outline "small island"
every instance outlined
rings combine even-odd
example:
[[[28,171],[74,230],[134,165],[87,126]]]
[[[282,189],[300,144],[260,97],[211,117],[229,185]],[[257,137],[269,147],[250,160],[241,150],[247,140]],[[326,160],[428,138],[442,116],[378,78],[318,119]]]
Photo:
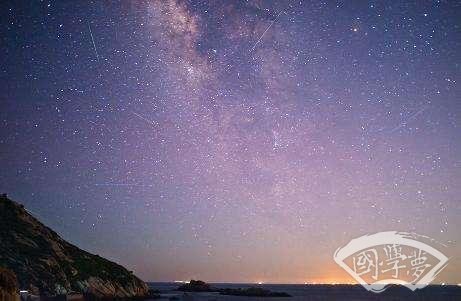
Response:
[[[191,279],[189,283],[185,283],[176,289],[176,290],[186,292],[218,292],[219,290],[211,288],[211,286],[205,282],[200,280],[195,280]]]
[[[184,292],[216,292],[222,295],[242,296],[249,297],[290,297],[292,296],[284,292],[273,292],[269,290],[258,287],[240,288],[225,288],[221,289],[217,288],[213,288],[210,284],[200,280],[192,280],[188,283],[186,283],[177,288],[176,290]]]
[[[248,288],[228,288],[220,290],[220,294],[223,295],[243,296],[250,297],[290,297],[292,296],[284,292],[273,292],[269,290],[258,287],[250,287]]]

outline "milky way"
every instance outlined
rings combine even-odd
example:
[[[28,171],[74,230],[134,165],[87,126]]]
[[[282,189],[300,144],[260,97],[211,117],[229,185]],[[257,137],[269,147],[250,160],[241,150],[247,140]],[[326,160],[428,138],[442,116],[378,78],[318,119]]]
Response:
[[[180,280],[198,278],[210,281],[265,282],[335,282],[352,280],[332,260],[334,250],[351,239],[367,233],[391,230],[409,231],[427,235],[447,245],[452,260],[437,281],[460,283],[461,173],[460,31],[461,9],[456,1],[355,2],[245,1],[167,1],[80,2],[52,1],[1,4],[1,34],[0,189],[22,203],[41,220],[65,238],[87,250],[116,260],[147,280]]]

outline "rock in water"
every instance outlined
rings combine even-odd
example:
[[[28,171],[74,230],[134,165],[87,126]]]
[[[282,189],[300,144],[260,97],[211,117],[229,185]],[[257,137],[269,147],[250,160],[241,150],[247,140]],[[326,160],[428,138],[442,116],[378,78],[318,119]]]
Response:
[[[177,290],[187,292],[209,292],[216,291],[216,290],[211,288],[209,284],[205,283],[204,281],[198,280],[190,280],[190,282],[188,283],[186,283],[177,288]]]
[[[44,225],[25,210],[23,206],[9,199],[4,195],[0,195],[0,266],[11,270],[16,274],[20,288],[29,290],[36,294],[51,295],[65,294],[71,292],[77,292],[90,293],[100,297],[117,297],[124,298],[145,296],[148,291],[147,285],[129,271],[117,264],[105,259],[82,250],[64,240],[56,233]]]
[[[292,296],[284,292],[274,292],[258,287],[250,287],[248,288],[226,288],[221,290],[219,294],[226,295],[242,296],[253,297],[290,297]]]

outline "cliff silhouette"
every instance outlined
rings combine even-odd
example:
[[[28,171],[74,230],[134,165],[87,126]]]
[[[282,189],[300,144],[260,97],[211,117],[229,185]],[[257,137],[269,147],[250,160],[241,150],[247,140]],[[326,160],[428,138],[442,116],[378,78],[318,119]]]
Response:
[[[21,205],[11,200],[5,195],[0,195],[0,266],[10,270],[16,274],[19,288],[28,290],[35,294],[53,296],[72,292],[87,293],[100,297],[128,298],[145,296],[148,291],[147,285],[122,266],[101,257],[82,250],[61,238],[58,234],[43,224],[34,217]]]

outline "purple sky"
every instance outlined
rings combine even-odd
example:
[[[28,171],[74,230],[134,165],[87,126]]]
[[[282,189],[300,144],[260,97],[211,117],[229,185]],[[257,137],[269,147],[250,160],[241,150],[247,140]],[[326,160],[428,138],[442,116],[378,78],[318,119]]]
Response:
[[[333,262],[333,251],[353,238],[369,233],[392,230],[415,232],[429,236],[447,245],[446,255],[453,257],[437,282],[460,283],[461,256],[461,172],[460,31],[461,9],[457,1],[358,1],[350,2],[258,1],[153,1],[96,2],[52,1],[1,4],[0,125],[0,190],[23,204],[44,223],[78,246],[123,264],[145,280],[182,280],[196,278],[211,281],[258,282],[349,282],[353,279]]]

